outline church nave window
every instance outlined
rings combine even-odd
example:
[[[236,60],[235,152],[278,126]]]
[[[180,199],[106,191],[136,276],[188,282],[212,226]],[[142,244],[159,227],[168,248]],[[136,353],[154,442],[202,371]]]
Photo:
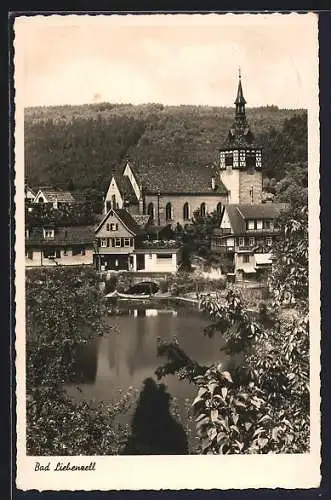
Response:
[[[220,201],[217,205],[216,211],[217,209],[217,213],[219,216],[222,212],[222,204]]]
[[[206,205],[203,201],[203,203],[201,203],[200,209],[200,213],[201,217],[205,217],[206,213]]]
[[[172,206],[170,202],[169,201],[166,205],[166,219],[167,221],[172,220]]]
[[[154,219],[154,205],[153,203],[149,203],[147,209],[147,214],[151,216],[152,219]]]
[[[188,202],[186,202],[183,207],[183,218],[185,221],[189,220],[189,206]]]

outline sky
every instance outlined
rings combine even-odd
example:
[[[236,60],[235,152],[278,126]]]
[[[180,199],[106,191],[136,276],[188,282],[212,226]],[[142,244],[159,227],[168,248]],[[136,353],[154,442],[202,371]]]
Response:
[[[308,108],[316,83],[316,75],[312,69],[317,53],[317,18],[313,13],[308,14],[226,15],[194,15],[60,16],[37,16],[17,18],[15,22],[15,58],[22,66],[21,78],[17,78],[16,83],[23,97],[24,107],[103,102],[140,104],[154,102],[169,105],[187,104],[221,106],[232,106],[235,96],[238,79],[238,68],[241,68],[242,80],[247,106],[277,105],[282,108]]]

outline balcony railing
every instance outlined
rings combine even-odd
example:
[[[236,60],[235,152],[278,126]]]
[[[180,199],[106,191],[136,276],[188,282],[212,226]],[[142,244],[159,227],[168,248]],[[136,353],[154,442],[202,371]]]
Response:
[[[251,229],[247,228],[247,233],[251,234],[262,233],[279,233],[280,231],[280,229],[275,227],[269,228],[264,227],[262,228],[257,228]]]
[[[174,240],[145,240],[143,241],[137,242],[136,247],[138,249],[176,249],[180,248],[181,244],[178,241]]]

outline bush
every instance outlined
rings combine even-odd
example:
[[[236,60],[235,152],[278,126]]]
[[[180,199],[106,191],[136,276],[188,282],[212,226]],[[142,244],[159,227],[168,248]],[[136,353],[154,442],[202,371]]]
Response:
[[[169,288],[169,281],[167,280],[163,280],[159,282],[159,284],[160,292],[164,293],[168,292]]]
[[[115,419],[126,409],[130,402],[130,397],[111,406],[100,405],[94,408],[86,402],[78,404],[66,394],[63,386],[67,381],[79,376],[79,364],[77,360],[79,349],[99,334],[107,331],[107,326],[102,320],[106,309],[103,294],[99,288],[99,278],[94,270],[84,267],[69,269],[58,268],[52,269],[37,269],[27,273],[26,288],[26,307],[27,343],[26,347],[27,453],[34,455],[76,455],[109,454],[118,453],[122,439],[126,437],[126,428],[115,423]]]
[[[115,291],[117,286],[118,280],[118,279],[117,275],[113,274],[111,275],[107,275],[105,283],[105,294],[111,293]]]

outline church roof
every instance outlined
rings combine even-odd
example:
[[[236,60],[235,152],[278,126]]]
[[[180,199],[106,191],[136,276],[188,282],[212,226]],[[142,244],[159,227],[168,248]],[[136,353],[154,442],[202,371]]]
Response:
[[[123,198],[131,203],[138,203],[138,200],[131,184],[127,176],[126,176],[115,174],[114,177],[115,180],[118,188]]]
[[[134,166],[133,171],[139,183],[141,183],[146,193],[172,193],[216,195],[227,194],[228,191],[224,185],[217,176],[213,166],[206,166],[193,170],[184,166],[176,164],[159,165],[149,164],[140,164]],[[215,189],[212,189],[211,178],[215,176]]]

